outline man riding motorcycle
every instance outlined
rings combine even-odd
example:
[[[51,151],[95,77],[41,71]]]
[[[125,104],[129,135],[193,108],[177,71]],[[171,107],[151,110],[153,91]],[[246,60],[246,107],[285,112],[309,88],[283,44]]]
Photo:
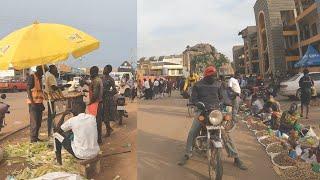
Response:
[[[220,102],[219,98],[221,93],[220,92],[219,82],[215,80],[216,73],[216,69],[214,66],[210,66],[205,69],[204,78],[195,84],[192,89],[191,101],[194,105],[199,102],[203,102],[208,109],[218,107]],[[194,118],[192,126],[189,132],[186,147],[186,154],[182,158],[178,165],[182,166],[182,165],[186,164],[187,160],[191,157],[193,148],[193,144],[202,127],[201,123]],[[247,168],[240,159],[237,151],[228,133],[224,131],[222,136],[225,146],[226,150],[229,156],[234,158],[234,163],[239,169],[246,170]]]
[[[186,91],[191,90],[195,83],[199,80],[199,76],[196,74],[192,72],[191,72],[189,76],[185,81],[183,90]]]

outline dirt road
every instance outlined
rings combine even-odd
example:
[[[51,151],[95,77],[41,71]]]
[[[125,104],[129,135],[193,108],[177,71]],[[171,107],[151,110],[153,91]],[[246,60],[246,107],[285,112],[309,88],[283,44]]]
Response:
[[[7,126],[1,130],[0,135],[0,137],[15,130],[25,126],[25,125],[29,123],[29,117],[28,108],[26,102],[26,92],[21,92],[17,93],[7,93],[7,99],[2,101],[10,105],[10,109],[11,113],[6,116],[6,118]]]
[[[178,161],[184,153],[187,134],[193,120],[187,117],[187,113],[186,104],[188,103],[177,95],[171,99],[167,99],[152,101],[142,101],[139,103],[138,118],[138,136],[137,149],[138,167],[138,180],[159,179],[183,179],[187,180],[204,179],[208,179],[206,159],[199,157],[193,157],[183,168],[177,165]],[[228,180],[252,180],[261,179],[259,180],[280,179],[272,168],[272,164],[269,158],[261,146],[256,141],[252,133],[247,130],[241,123],[232,135],[241,157],[249,168],[249,171],[241,171],[233,166],[233,159],[227,158],[227,154],[223,154],[224,175],[223,179]]]

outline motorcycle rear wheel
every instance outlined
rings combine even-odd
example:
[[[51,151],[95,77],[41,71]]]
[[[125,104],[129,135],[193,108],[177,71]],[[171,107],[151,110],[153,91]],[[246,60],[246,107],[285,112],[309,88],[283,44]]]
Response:
[[[223,172],[222,159],[221,161],[222,149],[220,148],[211,148],[209,149],[208,150],[208,163],[209,179],[212,180],[222,180]]]

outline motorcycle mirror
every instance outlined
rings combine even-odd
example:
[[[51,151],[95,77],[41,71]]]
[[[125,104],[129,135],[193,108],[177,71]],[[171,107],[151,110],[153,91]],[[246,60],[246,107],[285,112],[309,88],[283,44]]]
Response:
[[[6,99],[6,94],[2,94],[1,97],[1,99]]]
[[[199,109],[205,109],[205,107],[204,103],[200,102],[198,102],[197,104],[196,102],[196,107]]]

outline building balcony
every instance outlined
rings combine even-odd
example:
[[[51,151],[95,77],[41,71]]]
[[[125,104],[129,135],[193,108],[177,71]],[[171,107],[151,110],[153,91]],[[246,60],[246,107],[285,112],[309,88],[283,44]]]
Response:
[[[298,56],[285,56],[286,63],[287,62],[294,62],[300,60],[300,57]]]
[[[298,31],[283,31],[283,36],[297,36],[298,35]]]
[[[303,41],[301,41],[301,47],[307,46],[318,41],[320,41],[320,34],[317,35]],[[291,47],[287,49],[290,51],[296,49],[300,48],[299,47],[299,45],[300,44],[296,43]]]
[[[314,3],[306,9],[296,17],[296,22],[298,22],[302,20],[302,19],[311,13],[319,7],[319,3],[317,2]]]

